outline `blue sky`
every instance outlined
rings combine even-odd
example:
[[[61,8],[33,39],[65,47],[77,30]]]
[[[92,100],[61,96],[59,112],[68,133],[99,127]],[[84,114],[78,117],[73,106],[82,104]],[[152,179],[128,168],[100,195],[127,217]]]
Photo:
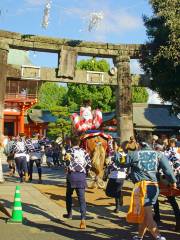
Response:
[[[152,15],[151,7],[148,3],[148,0],[52,0],[50,12],[50,21],[47,29],[43,29],[41,26],[44,8],[46,0],[0,0],[0,29],[17,32],[24,34],[31,34],[51,36],[55,37],[77,39],[89,41],[95,41],[117,43],[143,43],[147,40],[145,28],[143,25],[142,16],[144,14],[149,16]],[[44,54],[36,53],[31,53],[30,55],[34,64],[39,65],[56,66],[57,62],[56,60],[57,56]],[[101,10],[104,14],[104,18],[98,28],[98,29],[88,32],[88,25],[90,13],[95,12],[100,12]],[[132,63],[132,68],[136,68],[138,71],[138,66],[136,62]]]

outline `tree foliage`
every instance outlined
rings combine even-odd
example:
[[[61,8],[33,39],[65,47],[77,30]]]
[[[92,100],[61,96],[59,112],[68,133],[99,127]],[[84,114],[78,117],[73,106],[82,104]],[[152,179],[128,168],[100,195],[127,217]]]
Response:
[[[104,59],[97,60],[96,58],[90,58],[92,59],[82,60],[77,63],[77,64],[76,68],[79,69],[84,70],[95,71],[108,72],[110,68],[109,63]]]
[[[75,111],[80,109],[79,108],[82,104],[84,99],[90,99],[92,102],[92,107],[95,108],[99,108],[103,110],[101,111],[111,111],[113,102],[112,103],[113,93],[112,88],[109,86],[98,86],[94,85],[76,84],[68,84],[68,88],[67,101],[70,107],[71,111]],[[95,71],[108,72],[110,67],[108,62],[105,60],[98,60],[94,58],[90,58],[92,59],[78,61],[77,68],[78,69],[84,70]]]
[[[64,100],[67,90],[65,87],[61,86],[56,83],[47,82],[43,84],[42,84],[38,93],[38,105],[41,109],[45,110],[49,110],[51,111],[54,107],[59,106],[63,104]]]
[[[71,123],[69,120],[69,109],[65,104],[65,99],[67,92],[67,88],[60,85],[56,83],[52,83],[48,82],[41,85],[38,95],[38,103],[35,107],[35,108],[39,108],[43,110],[49,110],[53,115],[57,117],[57,118],[56,122],[49,123],[48,128],[48,136],[52,138],[56,138],[59,136],[63,137],[71,132]]]
[[[151,73],[153,79],[151,88],[159,93],[160,97],[165,101],[171,101],[174,107],[178,112],[180,109],[180,16],[180,7],[179,0],[150,0],[154,13],[152,17],[144,17],[144,22],[147,29],[147,33],[149,40],[146,45],[148,47],[145,49],[150,49],[150,51],[145,51],[143,55],[141,60],[142,66],[146,73]]]
[[[133,87],[132,94],[132,99],[133,103],[146,103],[148,99],[148,93],[146,89],[147,88],[141,87]]]
[[[57,106],[53,108],[52,107],[51,112],[52,114],[57,117],[57,118],[56,122],[52,123],[49,123],[48,128],[48,136],[50,136],[52,138],[56,138],[60,136],[64,139],[64,136],[69,135],[71,132],[71,122],[69,116],[70,116],[68,107],[66,106]]]

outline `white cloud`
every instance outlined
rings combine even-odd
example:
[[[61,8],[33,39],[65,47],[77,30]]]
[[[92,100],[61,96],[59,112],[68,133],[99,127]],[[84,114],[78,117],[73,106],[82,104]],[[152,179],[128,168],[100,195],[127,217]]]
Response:
[[[100,23],[97,29],[93,30],[93,32],[96,36],[96,40],[101,41],[106,41],[107,35],[112,34],[122,35],[128,32],[135,30],[137,30],[143,27],[143,23],[141,18],[133,15],[124,10],[118,9],[120,10],[113,10],[106,7],[100,8],[96,10],[92,10],[92,7],[87,6],[86,9],[76,7],[63,9],[62,14],[63,14],[68,17],[69,22],[72,15],[73,18],[80,18],[81,23],[82,21],[82,26],[83,32],[88,31],[88,26],[91,12],[103,12],[104,16],[103,20]]]
[[[46,2],[46,0],[25,0],[26,3],[32,6],[40,6],[45,4]]]
[[[142,27],[142,21],[138,17],[131,15],[128,13],[124,11],[118,11],[114,12],[107,10],[109,11],[105,12],[105,17],[104,22],[102,26],[102,30],[104,28],[105,31],[109,33],[114,33],[122,31],[133,30],[137,29],[141,27]]]

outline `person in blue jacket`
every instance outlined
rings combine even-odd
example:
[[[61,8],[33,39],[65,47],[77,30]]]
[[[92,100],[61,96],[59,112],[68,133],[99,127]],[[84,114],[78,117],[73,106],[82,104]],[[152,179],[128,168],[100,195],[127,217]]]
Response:
[[[127,158],[126,167],[130,167],[131,172],[130,175],[130,179],[134,182],[132,183],[137,183],[142,181],[146,181],[147,188],[146,189],[146,194],[144,204],[144,221],[139,225],[138,236],[134,236],[132,240],[142,240],[147,230],[148,229],[156,240],[166,240],[166,238],[162,236],[159,231],[156,223],[153,218],[152,206],[154,205],[157,200],[159,193],[158,182],[157,178],[158,168],[161,168],[173,188],[176,188],[176,179],[170,166],[168,160],[167,162],[166,156],[162,153],[151,149],[151,148],[142,138],[139,142],[139,149],[135,151],[130,153]]]

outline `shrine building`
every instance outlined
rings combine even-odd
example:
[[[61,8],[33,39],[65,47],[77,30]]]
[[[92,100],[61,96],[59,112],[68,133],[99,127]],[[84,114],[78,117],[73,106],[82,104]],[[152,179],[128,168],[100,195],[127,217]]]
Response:
[[[40,129],[37,123],[28,122],[27,119],[28,111],[37,101],[37,93],[40,83],[38,80],[30,80],[32,81],[24,80],[18,80],[7,79],[6,86],[6,91],[4,105],[4,127],[3,131],[5,136],[15,136],[21,133],[25,133],[25,135],[30,136],[32,135],[32,131],[36,132],[41,130],[41,132],[43,135],[43,129],[44,128]],[[20,50],[10,49],[8,56],[8,64],[15,64],[23,66],[24,65],[32,65],[30,61],[28,56],[28,52]]]

